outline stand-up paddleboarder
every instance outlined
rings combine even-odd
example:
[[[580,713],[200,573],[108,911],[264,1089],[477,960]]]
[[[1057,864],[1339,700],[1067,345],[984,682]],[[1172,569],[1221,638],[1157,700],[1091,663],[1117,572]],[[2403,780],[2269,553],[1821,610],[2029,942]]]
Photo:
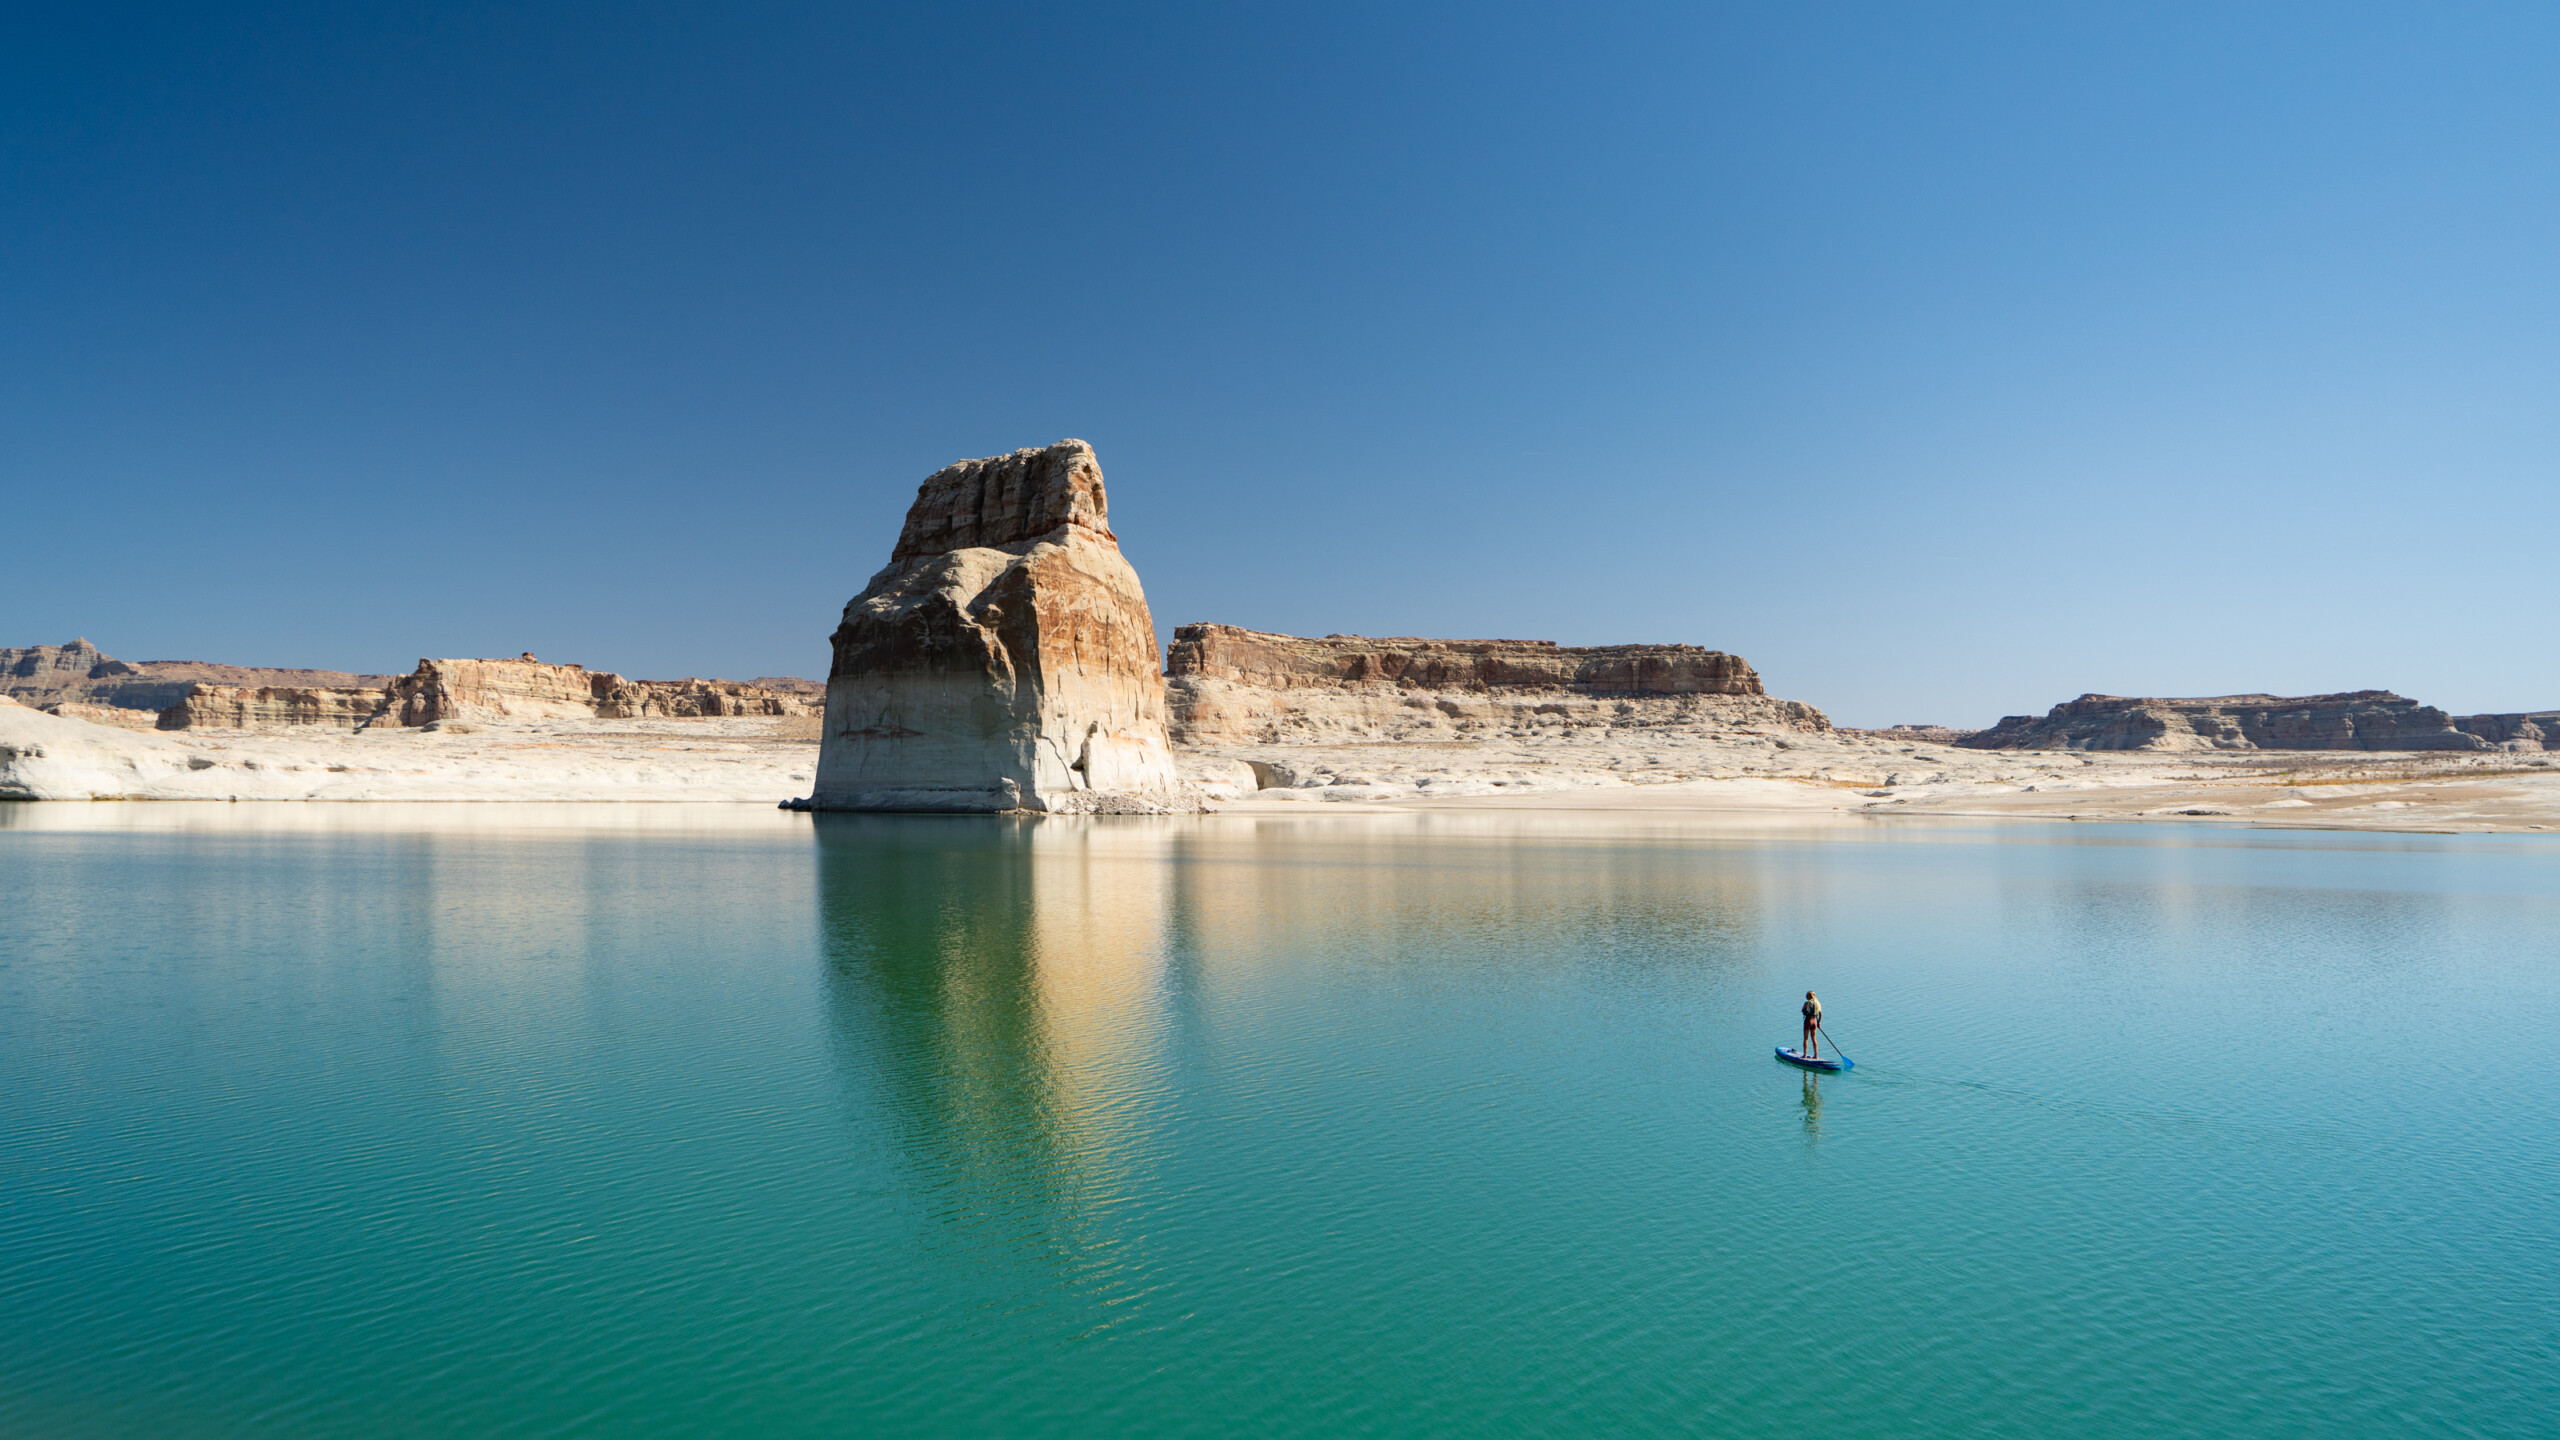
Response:
[[[1803,1035],[1800,1052],[1808,1058],[1818,1058],[1818,1042],[1822,1012],[1821,1004],[1813,991],[1807,990],[1801,1009],[1803,1020]]]

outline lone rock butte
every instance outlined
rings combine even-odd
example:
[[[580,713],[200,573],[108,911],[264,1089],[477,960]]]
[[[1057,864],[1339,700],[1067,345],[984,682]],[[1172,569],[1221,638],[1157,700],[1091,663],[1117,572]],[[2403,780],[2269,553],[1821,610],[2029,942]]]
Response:
[[[1108,525],[1104,480],[1090,445],[1066,439],[1048,447],[949,465],[922,483],[889,563],[847,606],[833,640],[824,736],[810,807],[821,810],[982,812],[1114,809],[1112,797],[1167,796],[1179,789],[1168,745],[1155,633],[1139,581]]]

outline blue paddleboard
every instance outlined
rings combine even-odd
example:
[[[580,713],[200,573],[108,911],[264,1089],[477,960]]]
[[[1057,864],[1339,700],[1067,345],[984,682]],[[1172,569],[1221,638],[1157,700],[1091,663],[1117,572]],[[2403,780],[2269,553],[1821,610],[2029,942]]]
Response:
[[[1854,1067],[1853,1063],[1844,1059],[1827,1057],[1807,1057],[1798,1049],[1786,1047],[1776,1047],[1777,1058],[1806,1069],[1830,1072],[1835,1072]]]

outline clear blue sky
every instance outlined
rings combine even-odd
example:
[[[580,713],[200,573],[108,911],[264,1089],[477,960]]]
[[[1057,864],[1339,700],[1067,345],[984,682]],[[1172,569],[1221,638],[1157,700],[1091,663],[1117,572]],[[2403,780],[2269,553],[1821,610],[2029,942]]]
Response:
[[[945,462],[1078,435],[1095,443],[1161,631],[1203,618],[1285,631],[1696,642],[1748,656],[1778,692],[1852,723],[1983,722],[2094,690],[2181,694],[2387,686],[2460,711],[2560,706],[2560,9],[2547,5],[719,6],[715,5],[5,6],[0,22],[0,645],[90,637],[116,655],[393,670],[426,655],[535,652],[639,675],[823,673],[837,612],[885,558],[916,481]]]

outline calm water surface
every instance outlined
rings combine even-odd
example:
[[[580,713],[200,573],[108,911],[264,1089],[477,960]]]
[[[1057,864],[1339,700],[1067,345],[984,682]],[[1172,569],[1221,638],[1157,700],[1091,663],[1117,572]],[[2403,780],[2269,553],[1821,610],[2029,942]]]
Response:
[[[11,1436],[1080,1435],[2552,1436],[2560,1412],[2560,841],[2055,826],[1732,830],[1524,815],[1088,821],[826,818],[668,807],[265,807],[0,806],[0,1432]],[[1817,1079],[1773,1062],[1804,989],[1820,989],[1857,1070]]]

